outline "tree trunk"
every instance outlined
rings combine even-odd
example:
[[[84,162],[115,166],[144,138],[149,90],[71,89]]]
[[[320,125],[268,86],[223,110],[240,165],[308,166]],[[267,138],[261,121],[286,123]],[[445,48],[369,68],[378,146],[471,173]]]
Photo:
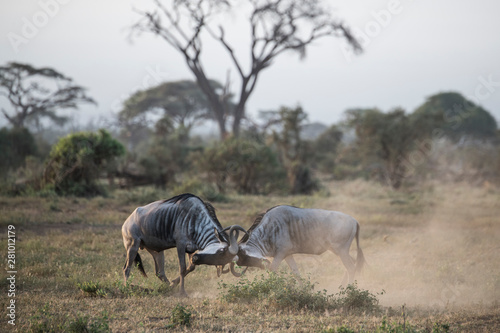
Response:
[[[207,98],[210,104],[212,111],[214,114],[219,128],[221,140],[225,140],[227,138],[226,119],[226,114],[224,104],[220,101],[219,96],[215,93],[203,71],[194,66],[189,66],[195,75],[199,86],[201,90]]]
[[[244,114],[244,105],[242,105],[238,104],[234,112],[234,116],[232,128],[234,138],[235,137],[239,137],[240,134],[241,122],[243,118]]]

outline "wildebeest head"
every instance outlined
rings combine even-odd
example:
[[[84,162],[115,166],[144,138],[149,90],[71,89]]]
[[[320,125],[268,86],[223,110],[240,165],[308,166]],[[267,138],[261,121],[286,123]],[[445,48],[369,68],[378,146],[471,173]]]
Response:
[[[236,262],[237,266],[257,267],[263,269],[267,268],[269,262],[259,251],[255,251],[254,248],[247,246],[244,243],[240,245],[238,253],[238,258]]]
[[[238,255],[236,261],[232,261],[230,264],[230,271],[234,276],[239,277],[243,275],[249,267],[257,267],[263,269],[267,269],[270,261],[257,252],[253,251],[243,243],[239,245]],[[246,266],[244,270],[240,273],[236,272],[235,268],[235,264],[239,266]],[[218,277],[223,273],[227,273],[229,271],[224,271],[222,267],[218,272]]]
[[[225,265],[233,261],[237,260],[238,246],[237,238],[240,230],[246,233],[246,230],[240,226],[236,225],[224,229],[222,233],[215,229],[214,228],[215,235],[219,241],[219,243],[215,243],[208,246],[204,249],[195,253],[192,257],[193,264],[198,265]],[[229,228],[229,238],[225,232]]]

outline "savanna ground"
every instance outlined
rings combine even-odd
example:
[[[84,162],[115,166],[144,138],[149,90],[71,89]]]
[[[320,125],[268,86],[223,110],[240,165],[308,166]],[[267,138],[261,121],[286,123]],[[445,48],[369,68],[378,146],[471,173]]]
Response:
[[[223,226],[238,224],[248,228],[256,214],[278,203],[342,211],[355,217],[361,224],[361,245],[368,264],[358,282],[358,287],[377,295],[381,306],[379,311],[315,311],[308,309],[281,309],[269,306],[269,302],[252,302],[230,303],[222,299],[220,283],[237,284],[240,280],[228,274],[218,278],[214,267],[200,266],[186,278],[186,288],[189,298],[179,298],[154,276],[154,264],[148,252],[141,252],[149,278],[144,278],[134,268],[130,286],[123,286],[122,271],[125,255],[121,234],[121,225],[134,208],[160,198],[174,195],[147,189],[113,192],[106,198],[84,199],[80,198],[36,197],[0,198],[0,215],[2,262],[7,267],[7,227],[12,224],[16,229],[16,326],[7,325],[8,281],[4,268],[0,286],[2,291],[0,332],[63,331],[70,328],[76,331],[151,332],[171,330],[186,331],[233,331],[364,332],[380,331],[384,321],[400,328],[403,322],[419,332],[500,332],[500,189],[488,184],[473,186],[465,184],[428,184],[417,189],[397,192],[373,183],[358,181],[330,183],[328,195],[282,197],[274,196],[229,196],[227,202],[214,203],[218,217]],[[296,260],[303,275],[316,285],[316,290],[326,289],[329,294],[337,293],[344,271],[339,258],[329,252],[319,256],[297,256]],[[178,275],[178,264],[175,250],[167,250],[166,255],[166,273],[170,280]],[[179,306],[191,314],[188,326],[176,323],[173,318]],[[246,275],[250,279],[264,273],[260,270],[250,268]],[[81,291],[97,286],[92,293]],[[354,245],[350,253],[355,256]]]

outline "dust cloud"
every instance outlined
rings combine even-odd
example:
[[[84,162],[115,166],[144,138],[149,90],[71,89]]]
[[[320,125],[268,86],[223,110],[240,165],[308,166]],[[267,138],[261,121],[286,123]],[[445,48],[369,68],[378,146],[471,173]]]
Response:
[[[398,201],[384,205],[384,198],[378,203],[368,198],[362,208],[358,202],[344,202],[342,198],[334,197],[325,205],[331,206],[336,205],[341,207],[359,220],[361,227],[360,242],[367,262],[362,275],[356,277],[358,286],[375,294],[384,291],[383,295],[377,295],[382,305],[397,307],[405,305],[433,308],[459,307],[466,305],[482,304],[486,305],[497,302],[500,298],[500,216],[499,194],[491,189],[464,185],[438,187],[427,193],[420,194],[417,199]],[[329,253],[315,258],[308,256],[298,256],[298,261],[302,272],[309,272],[312,281],[318,281],[318,288],[327,289],[329,293],[336,293],[343,276],[344,268],[339,258]],[[355,244],[351,248],[351,256],[356,257]]]

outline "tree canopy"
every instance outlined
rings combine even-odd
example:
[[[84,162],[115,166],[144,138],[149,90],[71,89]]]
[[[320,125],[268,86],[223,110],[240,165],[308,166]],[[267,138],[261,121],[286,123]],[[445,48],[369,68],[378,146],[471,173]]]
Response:
[[[397,108],[389,112],[385,113],[377,109],[351,109],[346,112],[348,125],[356,130],[356,143],[360,153],[364,158],[364,164],[375,172],[382,171],[381,176],[387,179],[393,188],[399,188],[402,184],[403,178],[406,176],[405,161],[408,155],[419,141],[416,140],[426,135],[426,133],[415,126],[410,118],[403,109]],[[381,167],[376,166],[381,161]]]
[[[150,115],[155,114],[157,122],[171,120],[173,126],[189,134],[192,127],[204,120],[214,118],[211,107],[202,91],[194,81],[188,80],[166,82],[145,90],[141,90],[135,93],[124,102],[124,106],[118,115],[120,124],[125,127],[131,130],[138,127],[145,127],[150,125],[148,119],[151,119]],[[215,89],[222,89],[221,84],[216,81],[210,80],[211,86]]]
[[[26,157],[32,155],[36,155],[38,150],[35,141],[35,139],[27,129],[23,128],[14,128],[10,129],[4,128],[0,128],[0,174],[7,176],[7,171],[15,169],[23,165]]]
[[[59,109],[76,109],[80,103],[96,103],[93,99],[86,95],[84,88],[73,84],[72,79],[51,68],[36,68],[28,64],[23,64],[14,62],[10,62],[5,66],[0,66],[0,96],[4,96],[10,103],[12,110],[1,109],[2,113],[13,127],[20,128],[25,127],[28,121],[37,123],[43,118],[48,118],[61,126],[68,118],[57,114]]]
[[[495,119],[488,111],[468,100],[460,94],[455,92],[445,92],[433,95],[427,98],[426,102],[416,109],[412,115],[412,117],[418,126],[437,129],[441,129],[446,136],[455,141],[457,141],[463,138],[490,139],[496,137],[497,125]]]
[[[311,152],[309,143],[302,139],[301,135],[302,129],[307,120],[307,114],[299,105],[295,108],[281,107],[278,111],[270,112],[276,116],[276,121],[272,121],[278,125],[279,130],[273,131],[272,138],[278,149],[281,161],[287,171],[287,176],[291,194],[309,194],[318,188],[318,185],[312,174],[310,167],[310,156]]]

